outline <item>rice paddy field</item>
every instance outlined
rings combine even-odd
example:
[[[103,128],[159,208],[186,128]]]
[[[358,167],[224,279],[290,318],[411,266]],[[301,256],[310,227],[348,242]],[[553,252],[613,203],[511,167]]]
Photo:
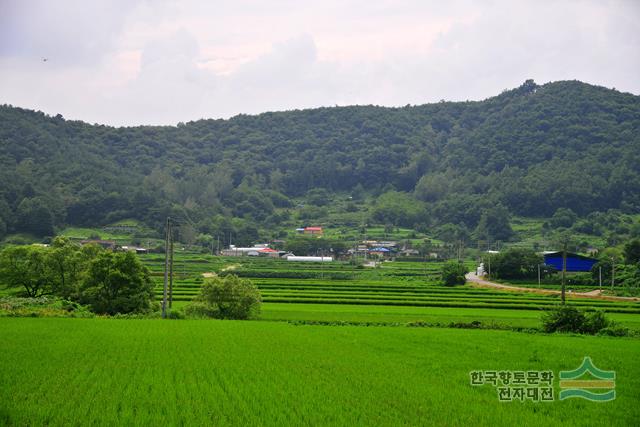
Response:
[[[122,320],[112,319],[57,319],[1,318],[0,323],[0,403],[0,425],[280,425],[638,425],[640,393],[640,343],[638,339],[530,334],[507,331],[431,328],[293,325],[283,322]],[[616,371],[616,400],[600,404],[580,399],[545,402],[522,401],[500,402],[493,385],[470,386],[470,370],[552,370],[557,377],[559,371],[577,368],[587,354],[599,368]]]
[[[264,301],[259,321],[184,320],[136,319],[0,318],[0,425],[16,426],[153,425],[270,425],[534,425],[636,425],[640,415],[640,340],[637,335],[627,338],[536,333],[542,312],[558,303],[556,296],[494,290],[464,286],[449,288],[438,285],[441,263],[386,262],[375,268],[363,268],[344,262],[317,264],[253,258],[227,258],[180,252],[176,254],[173,305],[178,310],[195,296],[203,282],[203,273],[236,274],[251,279],[260,288]],[[554,400],[543,402],[527,399],[501,403],[494,385],[471,386],[470,371],[553,371]],[[615,372],[616,400],[600,403],[579,399],[558,400],[560,371],[577,369],[587,355],[598,368]],[[640,303],[569,298],[569,302],[586,310],[604,310],[609,318],[634,331],[640,331]],[[140,257],[152,272],[158,300],[162,295],[163,256],[151,254]]]

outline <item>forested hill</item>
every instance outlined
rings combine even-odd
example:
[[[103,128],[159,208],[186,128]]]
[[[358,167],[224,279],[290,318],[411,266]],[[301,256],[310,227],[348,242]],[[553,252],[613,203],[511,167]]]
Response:
[[[175,126],[117,128],[74,121],[4,105],[0,110],[0,233],[25,230],[45,235],[61,224],[100,225],[131,217],[156,227],[169,212],[183,211],[204,231],[213,232],[223,218],[240,217],[255,224],[278,224],[278,207],[290,207],[290,198],[332,192],[372,195],[402,201],[415,196],[414,217],[404,215],[378,218],[384,221],[433,225],[448,223],[476,227],[482,210],[503,205],[510,213],[531,216],[550,216],[559,208],[569,208],[579,215],[610,209],[640,212],[640,97],[575,81],[554,82],[540,86],[529,80],[521,86],[480,102],[447,102],[399,108],[360,106],[327,108],[237,116],[228,120],[201,120]]]

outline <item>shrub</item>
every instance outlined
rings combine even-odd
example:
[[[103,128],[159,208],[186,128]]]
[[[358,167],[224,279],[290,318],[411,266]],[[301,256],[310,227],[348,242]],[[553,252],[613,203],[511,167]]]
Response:
[[[464,285],[466,281],[465,276],[467,270],[463,263],[456,261],[449,261],[443,265],[442,272],[442,281],[443,285],[447,286]]]
[[[597,311],[589,313],[585,313],[575,307],[566,305],[562,305],[544,314],[542,320],[543,330],[550,333],[555,332],[569,332],[589,334],[596,334],[613,325],[605,316],[603,312]]]
[[[79,304],[74,302],[51,296],[43,296],[36,298],[6,297],[0,298],[0,316],[23,317],[93,317],[93,313],[90,312],[88,307]]]
[[[611,336],[617,337],[628,336],[629,334],[629,329],[618,325],[616,324],[611,324],[611,325],[602,329],[598,332],[598,335]]]
[[[552,310],[544,314],[542,320],[544,332],[581,332],[581,331],[585,322],[585,314],[573,306],[563,305]]]
[[[585,316],[585,321],[582,330],[583,333],[591,334],[595,334],[605,328],[609,326],[609,322],[602,311],[594,311],[596,312],[586,313]]]
[[[250,281],[246,279],[242,279],[235,275],[228,275],[223,278],[217,276],[205,279],[199,295],[194,299],[194,303],[187,307],[186,313],[196,317],[211,317],[223,319],[247,319],[256,317],[259,313],[261,301],[261,296],[257,287]]]

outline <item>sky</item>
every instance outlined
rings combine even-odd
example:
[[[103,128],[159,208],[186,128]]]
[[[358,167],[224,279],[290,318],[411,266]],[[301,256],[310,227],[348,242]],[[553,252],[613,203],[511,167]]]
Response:
[[[401,106],[447,101],[482,100],[533,79],[538,83],[574,79],[640,95],[640,1],[578,0],[475,0],[342,0],[304,1],[88,0],[0,0],[0,102],[94,123],[124,126],[147,124],[175,124],[203,118],[227,118],[235,115],[339,105],[372,105]]]

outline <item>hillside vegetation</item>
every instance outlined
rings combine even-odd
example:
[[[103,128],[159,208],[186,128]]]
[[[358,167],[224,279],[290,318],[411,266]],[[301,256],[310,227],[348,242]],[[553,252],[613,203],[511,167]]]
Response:
[[[559,210],[587,221],[586,228],[597,226],[604,212],[613,209],[630,214],[640,213],[640,97],[575,81],[554,82],[540,86],[529,80],[519,87],[480,102],[447,102],[398,108],[367,106],[339,107],[237,116],[228,120],[200,120],[176,126],[116,128],[85,123],[4,105],[0,107],[0,236],[23,231],[46,237],[62,226],[96,226],[133,218],[159,231],[167,214],[187,219],[199,232],[225,236],[233,230],[239,243],[256,239],[259,229],[275,228],[291,219],[295,208],[298,222],[313,222],[323,218],[339,194],[343,211],[365,221],[421,229],[439,225],[473,233],[479,239],[509,239],[511,230],[501,226],[509,216],[550,217]]]

